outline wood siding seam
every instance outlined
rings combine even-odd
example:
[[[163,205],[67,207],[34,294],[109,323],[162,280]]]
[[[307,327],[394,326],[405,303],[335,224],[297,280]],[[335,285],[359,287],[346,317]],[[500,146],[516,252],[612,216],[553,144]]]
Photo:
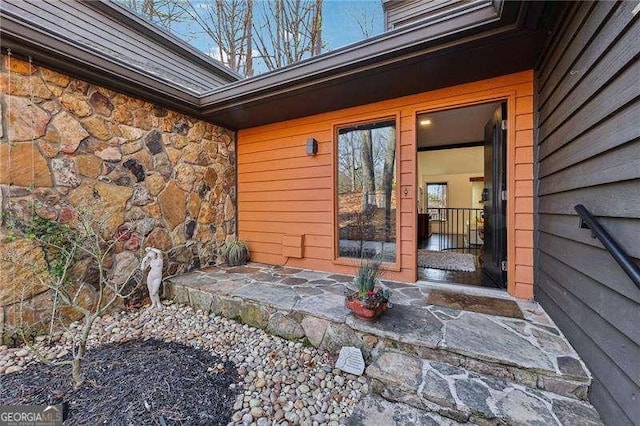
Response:
[[[593,246],[589,246],[586,250],[582,248],[579,242],[570,241],[568,239],[544,232],[540,232],[540,242],[536,249],[542,254],[547,255],[553,261],[559,262],[564,265],[574,270],[579,276],[575,278],[581,279],[584,275],[598,282],[603,286],[635,302],[640,304],[640,296],[632,283],[620,268],[603,271],[592,263],[604,259],[609,259],[609,254],[605,249]],[[572,253],[568,252],[560,255],[555,251],[562,242],[561,240],[565,240],[569,241],[568,247],[578,252],[582,255],[590,257],[583,259],[576,259]],[[544,271],[547,267],[543,261],[538,268]]]
[[[546,55],[541,66],[538,70],[538,78],[542,86],[546,86],[554,71],[556,71],[559,63],[569,47],[575,36],[575,32],[582,27],[590,12],[596,2],[590,3],[588,7],[580,7],[575,4],[571,11],[567,14],[567,18],[559,28],[555,38],[556,43],[549,48],[550,53]]]
[[[577,226],[578,220],[575,216],[563,215],[545,214],[540,217],[538,229],[548,234],[555,235],[580,243],[603,249],[604,248],[600,242],[582,229]],[[631,256],[640,260],[640,248],[636,243],[637,239],[637,235],[640,235],[640,223],[632,219],[624,218],[601,218],[600,222],[612,235],[616,235],[618,244]]]
[[[601,53],[609,50],[612,45],[618,42],[619,38],[614,31],[610,31],[610,26],[627,25],[633,21],[630,11],[633,6],[629,7],[632,3],[621,4],[619,9],[616,2],[597,2],[596,9],[602,9],[589,16],[590,20],[589,25],[584,25],[577,27],[585,36],[590,36],[589,41],[585,40],[579,44],[580,48],[573,51],[571,55],[562,58],[567,62],[563,72],[556,72],[557,83],[551,88],[543,86],[541,94],[541,103],[542,119],[541,124],[545,123],[553,111],[557,110],[559,104],[579,85],[584,81],[586,77],[594,71],[595,67],[601,65],[600,58]],[[605,31],[604,36],[596,31],[594,27]],[[549,104],[554,109],[546,111]],[[573,63],[567,63],[573,57]],[[618,16],[624,19],[614,19]],[[569,67],[574,69],[570,72]]]
[[[640,117],[640,102],[633,102],[604,122],[594,127],[590,131],[549,155],[541,165],[541,176],[546,176],[558,171],[569,169],[575,164],[597,156],[601,153],[631,142],[636,142],[640,137],[640,126],[636,125],[637,117]]]
[[[565,51],[558,60],[558,64],[548,80],[543,84],[541,93],[540,104],[541,109],[545,109],[549,103],[555,108],[554,102],[562,100],[563,97],[561,88],[566,76],[573,76],[573,83],[568,88],[572,88],[581,82],[583,77],[593,65],[593,61],[585,63],[590,60],[588,55],[583,57],[583,52],[591,46],[594,41],[597,41],[596,35],[598,29],[605,25],[609,16],[613,14],[616,8],[615,2],[594,2],[594,7],[584,17],[583,21],[570,27],[574,32],[572,40],[567,44],[567,50],[571,49],[571,43],[579,47],[570,51]],[[541,121],[542,126],[548,117],[544,114]],[[578,73],[570,71],[571,68],[582,71]],[[586,11],[585,7],[581,10]]]
[[[545,261],[548,266],[539,269],[542,273],[554,275],[553,282],[568,290],[573,287],[577,290],[570,292],[578,297],[586,299],[591,298],[598,299],[599,306],[609,308],[616,316],[621,312],[617,310],[624,305],[630,307],[624,309],[625,318],[614,318],[610,314],[608,318],[604,315],[600,315],[619,330],[626,330],[622,332],[630,339],[635,342],[640,341],[638,329],[634,325],[636,321],[626,321],[628,318],[637,319],[639,314],[635,307],[639,301],[635,299],[629,293],[625,294],[619,291],[619,289],[613,288],[590,276],[587,271],[582,271],[573,266],[553,257],[553,254],[541,249],[541,256]],[[607,295],[612,296],[619,302],[614,306],[609,306],[606,302],[607,299],[603,299],[601,295]],[[576,274],[580,279],[580,283],[565,278]],[[597,306],[589,306],[590,309],[596,311]]]

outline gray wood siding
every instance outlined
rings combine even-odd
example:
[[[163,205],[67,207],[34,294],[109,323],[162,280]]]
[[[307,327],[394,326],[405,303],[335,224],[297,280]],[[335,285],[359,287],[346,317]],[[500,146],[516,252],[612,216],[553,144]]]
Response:
[[[236,79],[225,71],[221,71],[222,66],[173,36],[142,21],[117,5],[113,5],[111,10],[108,4],[63,0],[1,0],[2,11],[19,17],[21,21],[29,25],[46,31],[49,35],[110,59],[126,68],[132,68],[177,87],[186,89],[196,94],[217,88]],[[119,21],[117,13],[123,13],[130,21]],[[97,6],[103,6],[98,11]]]
[[[640,291],[588,230],[579,228],[579,219],[574,209],[574,204],[583,203],[639,265],[640,255],[640,60],[640,14],[632,14],[639,1],[622,2],[581,2],[573,4],[559,24],[536,69],[536,187],[535,296],[566,335],[589,367],[595,379],[589,397],[606,423],[612,425],[639,424],[640,416]]]
[[[382,3],[385,10],[385,29],[391,30],[417,21],[424,18],[429,15],[454,7],[465,1],[463,0],[432,0],[428,1],[422,0],[390,0]]]

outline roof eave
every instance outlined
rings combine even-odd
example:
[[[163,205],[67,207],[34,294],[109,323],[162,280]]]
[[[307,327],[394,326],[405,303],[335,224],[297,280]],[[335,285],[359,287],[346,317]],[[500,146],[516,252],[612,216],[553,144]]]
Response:
[[[95,51],[75,45],[72,41],[56,37],[36,27],[21,21],[5,11],[1,11],[0,16],[2,23],[0,30],[1,45],[3,49],[9,49],[23,56],[31,56],[35,61],[76,76],[80,76],[87,80],[151,100],[156,100],[159,104],[174,108],[187,113],[200,116],[199,98],[195,92],[186,90],[182,87],[176,87],[154,76],[141,74],[138,70],[117,61],[112,58]]]
[[[167,31],[140,17],[130,10],[112,0],[95,0],[86,2],[87,6],[105,15],[121,22],[126,23],[132,28],[136,28],[141,31],[151,39],[170,49],[181,56],[191,61],[211,69],[214,73],[231,82],[242,80],[244,77],[226,66],[220,62],[201,52],[189,44]]]
[[[178,110],[202,118],[200,107],[201,91],[183,85],[139,68],[121,59],[99,50],[94,47],[62,35],[28,20],[7,8],[0,7],[0,46],[5,54],[8,48],[16,55],[25,57],[30,56],[37,62],[82,79],[155,102],[159,105]],[[242,77],[215,60],[203,54],[181,40],[138,17],[131,11],[114,3],[110,0],[83,2],[86,6],[91,8],[101,15],[129,26],[141,32],[153,42],[160,44],[188,62],[194,63],[229,83],[236,81]]]
[[[290,66],[224,86],[202,95],[201,104],[205,114],[258,99],[267,94],[297,89],[309,83],[328,78],[336,78],[355,73],[371,64],[375,64],[394,58],[401,58],[413,52],[423,51],[428,48],[456,37],[462,38],[466,34],[483,32],[492,27],[505,26],[515,21],[516,17],[513,6],[519,2],[511,3],[508,14],[503,13],[503,2],[473,1],[462,5],[458,8],[419,23],[388,32],[381,35],[307,60]]]

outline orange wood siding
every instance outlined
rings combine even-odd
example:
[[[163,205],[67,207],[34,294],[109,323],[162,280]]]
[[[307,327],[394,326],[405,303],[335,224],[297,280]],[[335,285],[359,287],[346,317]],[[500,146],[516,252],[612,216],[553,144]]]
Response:
[[[353,274],[354,267],[335,261],[334,225],[334,128],[339,125],[392,116],[398,116],[396,132],[399,136],[398,165],[398,239],[400,251],[397,267],[385,274],[385,278],[413,282],[417,279],[416,254],[416,150],[415,125],[417,113],[499,100],[507,100],[509,129],[507,162],[508,196],[508,291],[518,297],[531,298],[533,293],[532,261],[533,223],[533,71],[519,73],[419,94],[243,130],[238,133],[238,217],[239,235],[249,243],[252,259],[261,262]],[[283,257],[283,239],[285,235],[304,235],[303,259]],[[313,157],[305,155],[306,140],[312,137],[318,141],[318,154]]]
[[[508,214],[512,225],[508,226],[508,233],[512,234],[513,242],[508,247],[509,271],[508,269],[509,285],[508,290],[513,295],[520,298],[533,299],[533,207],[533,154],[533,84],[529,90],[523,88],[517,92],[515,102],[515,143],[507,150],[512,156],[508,167],[513,166],[514,170],[508,177],[511,186],[508,206],[512,207],[513,211]]]

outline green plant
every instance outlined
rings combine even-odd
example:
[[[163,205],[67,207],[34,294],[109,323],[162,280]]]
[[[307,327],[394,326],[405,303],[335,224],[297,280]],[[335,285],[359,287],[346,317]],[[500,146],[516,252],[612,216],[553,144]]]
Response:
[[[247,243],[245,241],[238,239],[234,239],[227,242],[224,247],[222,252],[227,261],[230,266],[237,266],[246,264],[249,258],[249,251]]]
[[[390,293],[388,289],[384,289],[378,286],[380,277],[384,274],[381,265],[381,260],[377,259],[361,259],[357,272],[354,279],[356,285],[358,290],[353,296],[348,297],[349,300],[358,299],[364,303],[368,308],[374,308],[381,303],[389,301]]]
[[[43,247],[48,268],[50,275],[55,278],[68,278],[66,270],[76,254],[78,248],[76,242],[81,238],[77,230],[72,228],[66,224],[61,224],[60,222],[34,214],[30,220],[26,221],[15,220],[14,224],[27,239],[38,242]]]
[[[360,298],[364,300],[364,299],[370,292],[374,290],[380,277],[382,276],[381,261],[377,259],[361,259],[360,264],[355,277],[355,282],[357,286]]]

